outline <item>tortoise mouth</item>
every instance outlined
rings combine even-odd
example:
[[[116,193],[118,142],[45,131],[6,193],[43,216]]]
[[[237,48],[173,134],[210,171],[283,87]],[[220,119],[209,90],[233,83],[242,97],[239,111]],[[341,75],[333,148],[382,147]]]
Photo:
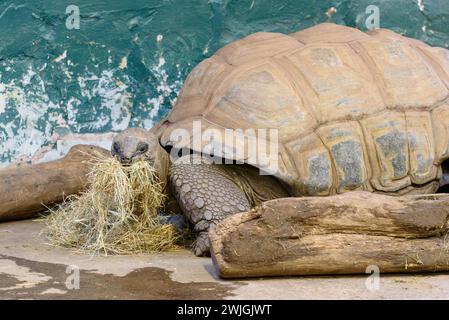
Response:
[[[129,167],[136,163],[143,161],[148,163],[150,166],[154,167],[154,160],[149,158],[143,157],[134,157],[130,159],[117,159],[121,164],[124,167]]]

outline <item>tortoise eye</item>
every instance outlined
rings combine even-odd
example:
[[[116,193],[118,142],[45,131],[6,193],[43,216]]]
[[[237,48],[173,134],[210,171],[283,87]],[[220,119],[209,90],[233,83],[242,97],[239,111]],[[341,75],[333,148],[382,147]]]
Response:
[[[113,151],[117,153],[121,152],[120,151],[120,147],[118,143],[116,142],[114,142],[113,145]]]
[[[148,149],[148,144],[144,143],[142,143],[138,145],[137,151],[143,153],[147,151]]]

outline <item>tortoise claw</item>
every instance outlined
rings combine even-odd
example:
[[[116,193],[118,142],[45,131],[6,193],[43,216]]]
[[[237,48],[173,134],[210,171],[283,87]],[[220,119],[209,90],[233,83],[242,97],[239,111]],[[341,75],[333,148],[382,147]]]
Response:
[[[195,241],[192,245],[192,250],[195,255],[199,257],[204,256],[210,256],[210,246],[209,237],[207,232],[200,232],[197,237]]]

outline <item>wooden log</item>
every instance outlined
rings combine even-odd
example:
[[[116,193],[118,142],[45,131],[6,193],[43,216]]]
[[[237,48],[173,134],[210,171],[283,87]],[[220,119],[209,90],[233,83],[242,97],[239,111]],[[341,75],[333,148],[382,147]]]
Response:
[[[64,197],[81,192],[87,185],[87,181],[86,176],[90,169],[89,156],[98,152],[104,155],[109,155],[108,151],[102,148],[85,145],[75,145],[64,158],[49,162],[39,164],[29,165],[13,166],[0,170],[0,221],[23,219],[33,217],[39,212],[54,204],[62,201]]]
[[[231,216],[219,223],[215,230],[210,231],[211,254],[222,278],[234,278],[272,276],[350,274],[365,273],[369,266],[377,266],[382,273],[429,272],[449,270],[449,240],[448,236],[449,194],[440,194],[394,197],[364,192],[352,192],[329,197],[286,198],[269,201],[252,211]]]

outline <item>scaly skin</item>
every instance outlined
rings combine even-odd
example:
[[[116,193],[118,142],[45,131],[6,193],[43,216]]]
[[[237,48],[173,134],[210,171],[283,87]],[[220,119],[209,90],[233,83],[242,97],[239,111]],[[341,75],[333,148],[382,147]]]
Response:
[[[263,201],[282,197],[286,197],[290,195],[279,182],[271,176],[259,175],[257,169],[244,165],[225,165],[201,163],[196,165],[189,161],[179,161],[170,165],[167,153],[159,144],[156,136],[146,130],[133,128],[126,130],[115,137],[112,146],[112,155],[118,158],[122,163],[127,164],[140,159],[144,159],[151,162],[158,170],[159,178],[163,181],[168,181],[171,187],[167,192],[172,192],[185,216],[192,225],[194,230],[198,235],[193,247],[193,252],[198,256],[210,255],[210,246],[208,236],[208,231],[224,218],[235,213],[247,211],[252,207]],[[170,166],[170,170],[165,170]]]
[[[207,233],[210,228],[214,228],[217,222],[231,214],[250,210],[250,204],[244,193],[226,174],[219,165],[207,164],[176,164],[171,167],[170,181],[172,189],[185,216],[194,227],[194,231],[198,233],[198,237],[193,246],[194,255],[200,256],[208,253],[209,247]]]

